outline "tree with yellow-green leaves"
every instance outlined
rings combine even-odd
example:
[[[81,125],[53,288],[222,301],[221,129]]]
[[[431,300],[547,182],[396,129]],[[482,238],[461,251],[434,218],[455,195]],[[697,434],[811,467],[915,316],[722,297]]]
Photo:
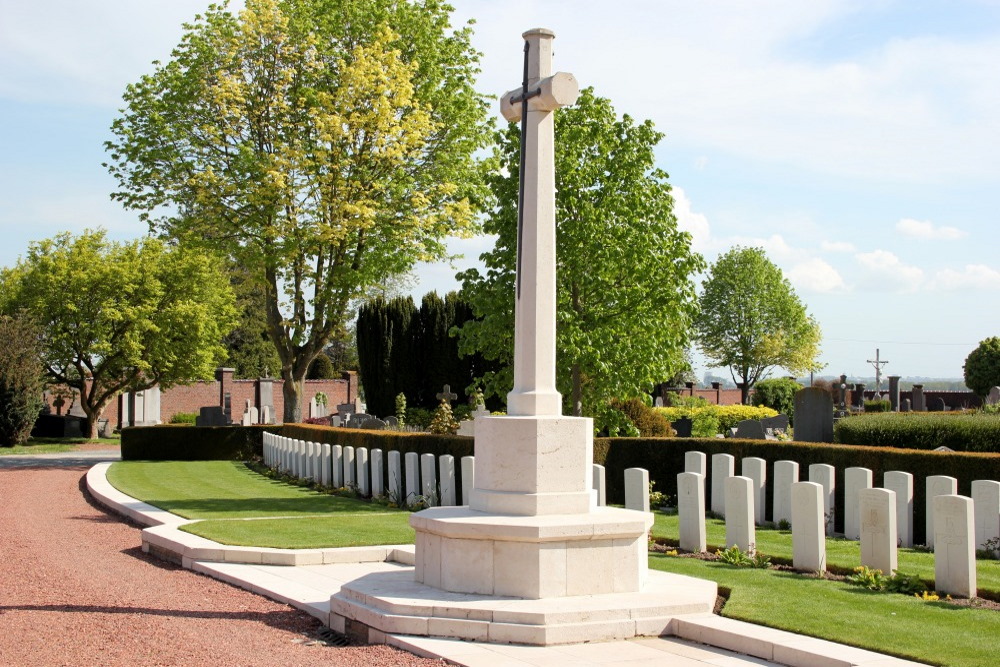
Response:
[[[434,0],[249,0],[238,16],[217,5],[191,23],[170,60],[126,89],[123,114],[114,122],[108,167],[121,186],[113,197],[141,214],[155,232],[190,243],[206,244],[232,257],[264,291],[267,333],[278,351],[284,388],[285,422],[301,419],[300,385],[311,363],[329,341],[344,334],[357,298],[389,278],[409,271],[416,262],[444,258],[446,236],[473,234],[483,186],[474,153],[489,141],[485,100],[472,89],[479,56],[469,45],[470,29],[449,27],[449,7]]]

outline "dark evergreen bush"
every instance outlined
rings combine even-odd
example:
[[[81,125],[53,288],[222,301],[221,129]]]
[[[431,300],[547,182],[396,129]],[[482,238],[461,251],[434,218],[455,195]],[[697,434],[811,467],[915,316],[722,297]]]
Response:
[[[25,317],[19,315],[14,317],[6,316],[0,317],[0,402],[0,446],[11,447],[26,442],[43,406],[42,394],[44,385],[41,357],[41,333],[37,326]]]

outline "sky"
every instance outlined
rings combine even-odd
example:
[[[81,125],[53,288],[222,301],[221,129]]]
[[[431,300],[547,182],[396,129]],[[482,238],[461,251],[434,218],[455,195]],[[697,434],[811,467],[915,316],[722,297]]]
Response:
[[[650,121],[665,135],[656,152],[658,165],[670,174],[679,225],[693,234],[694,248],[710,262],[736,244],[763,246],[822,328],[822,375],[873,376],[869,363],[879,348],[886,375],[961,378],[964,359],[982,339],[1000,332],[1000,0],[926,2],[919,0],[708,0],[696,3],[677,0],[453,0],[455,26],[475,19],[473,45],[483,54],[479,90],[495,96],[520,84],[522,32],[538,26],[555,31],[554,66],[611,100],[619,113]],[[142,222],[108,198],[116,184],[100,163],[126,86],[167,58],[182,34],[182,24],[207,7],[208,0],[0,0],[0,266],[13,266],[32,241],[102,225],[114,238],[133,239],[147,232]],[[464,259],[418,268],[413,294],[457,289],[454,273],[476,263],[493,239],[481,237],[449,244]],[[698,376],[709,369],[696,354]]]

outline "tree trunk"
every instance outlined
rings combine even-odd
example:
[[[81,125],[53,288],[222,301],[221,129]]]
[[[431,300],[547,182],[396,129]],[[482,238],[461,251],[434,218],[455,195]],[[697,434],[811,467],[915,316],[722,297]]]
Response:
[[[93,440],[99,437],[98,429],[100,420],[106,407],[110,400],[106,400],[96,405],[92,405],[90,400],[84,400],[81,395],[81,407],[86,415],[86,420],[84,426],[84,434],[88,439]]]
[[[576,417],[583,417],[582,394],[582,382],[580,366],[578,364],[574,364],[571,371],[572,385],[572,393],[571,397],[572,407],[572,415]]]
[[[283,419],[283,423],[300,423],[304,420],[302,418],[301,395],[301,388],[305,373],[299,373],[300,377],[295,378],[293,372],[283,369],[282,372],[283,383],[282,390],[284,400]]]

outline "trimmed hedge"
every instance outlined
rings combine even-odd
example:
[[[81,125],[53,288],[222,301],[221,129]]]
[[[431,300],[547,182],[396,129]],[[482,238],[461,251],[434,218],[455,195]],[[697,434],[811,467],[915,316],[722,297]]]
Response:
[[[263,432],[280,433],[282,427],[265,425],[245,426],[222,426],[202,427],[183,424],[167,424],[154,426],[124,428],[121,433],[121,455],[123,460],[176,460],[183,461],[206,460],[247,460],[256,455],[263,455]]]
[[[944,415],[940,413],[892,413],[888,414],[859,415],[840,420],[835,424],[834,437],[836,442],[850,445],[929,450],[944,446],[956,451],[971,452],[1000,452],[1000,415],[972,414]]]
[[[727,406],[709,405],[702,407],[671,407],[653,408],[672,422],[676,421],[682,417],[688,417],[694,419],[703,412],[714,416],[718,419],[720,432],[725,433],[731,428],[735,428],[740,421],[751,419],[757,420],[778,415],[777,411],[768,407],[760,406],[732,405]]]
[[[812,464],[830,464],[836,468],[836,524],[838,532],[842,532],[844,508],[843,503],[844,471],[849,467],[863,467],[872,470],[874,486],[881,486],[883,474],[888,471],[905,471],[914,475],[914,543],[923,543],[925,524],[925,478],[932,475],[948,475],[958,479],[958,493],[971,496],[971,481],[985,479],[1000,480],[1000,453],[956,453],[812,443],[706,438],[662,439],[627,438],[595,438],[594,462],[606,466],[606,489],[609,503],[624,503],[624,470],[631,467],[646,468],[657,489],[674,496],[677,492],[676,475],[684,470],[684,454],[688,451],[702,451],[709,457],[721,453],[731,454],[737,459],[736,472],[740,472],[740,459],[747,457],[759,457],[767,461],[767,480],[773,480],[773,465],[778,460],[798,461],[800,480],[808,480],[808,466]],[[766,516],[770,516],[774,493],[768,485]]]

